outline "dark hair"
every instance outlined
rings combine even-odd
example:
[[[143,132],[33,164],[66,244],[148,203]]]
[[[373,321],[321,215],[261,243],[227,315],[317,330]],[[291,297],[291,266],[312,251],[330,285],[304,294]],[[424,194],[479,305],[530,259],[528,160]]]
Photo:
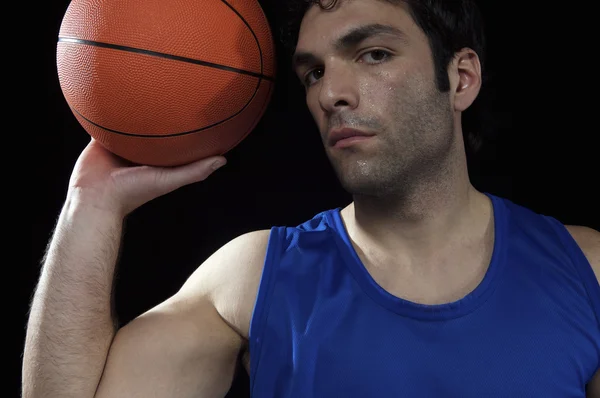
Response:
[[[470,48],[478,54],[483,74],[485,61],[485,37],[482,17],[479,9],[474,0],[378,0],[397,5],[404,2],[408,7],[412,17],[428,38],[434,63],[437,88],[443,92],[448,91],[450,87],[447,68],[457,52],[464,48]],[[310,6],[316,5],[326,10],[332,9],[339,0],[288,0],[288,17],[281,30],[281,39],[285,49],[291,54],[295,49],[297,43],[300,25],[304,15]],[[482,142],[482,131],[476,132],[470,125],[475,124],[475,120],[467,120],[463,127],[467,148],[474,152],[478,150]],[[479,117],[483,122],[484,117],[480,113]],[[475,106],[475,102],[469,110]],[[477,109],[479,113],[483,110]]]

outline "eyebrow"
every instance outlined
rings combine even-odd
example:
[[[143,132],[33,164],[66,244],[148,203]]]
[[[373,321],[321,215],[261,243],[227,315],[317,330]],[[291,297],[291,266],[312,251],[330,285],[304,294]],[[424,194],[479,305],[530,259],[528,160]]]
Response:
[[[368,38],[379,35],[390,35],[395,36],[406,43],[408,40],[407,36],[404,32],[397,28],[389,25],[375,23],[373,24],[364,25],[353,29],[335,41],[334,48],[337,52],[344,52],[356,46]],[[309,52],[296,52],[292,59],[292,66],[295,71],[300,67],[319,62],[317,57],[313,54]]]

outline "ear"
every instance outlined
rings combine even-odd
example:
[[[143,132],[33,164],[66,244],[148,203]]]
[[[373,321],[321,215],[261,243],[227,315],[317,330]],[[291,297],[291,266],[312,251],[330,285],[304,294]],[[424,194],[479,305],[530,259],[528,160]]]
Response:
[[[474,101],[478,95],[482,84],[480,60],[477,54],[469,48],[465,48],[456,54],[455,57],[450,65],[449,74],[452,92],[454,96],[454,109],[461,112],[467,109]]]

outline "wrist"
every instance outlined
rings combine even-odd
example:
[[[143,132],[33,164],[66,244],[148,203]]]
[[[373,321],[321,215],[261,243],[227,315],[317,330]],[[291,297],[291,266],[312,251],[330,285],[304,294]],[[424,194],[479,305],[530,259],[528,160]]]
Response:
[[[111,200],[104,195],[79,188],[71,187],[69,189],[66,197],[65,206],[66,211],[70,214],[83,213],[94,213],[110,219],[115,219],[121,221],[124,219],[125,215],[121,209]]]

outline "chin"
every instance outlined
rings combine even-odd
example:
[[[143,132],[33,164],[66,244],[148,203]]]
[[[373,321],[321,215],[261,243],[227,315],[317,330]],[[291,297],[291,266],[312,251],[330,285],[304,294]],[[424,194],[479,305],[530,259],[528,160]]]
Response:
[[[388,181],[382,181],[380,176],[372,172],[365,173],[364,170],[358,171],[354,170],[350,171],[346,170],[342,175],[338,175],[341,186],[349,193],[355,195],[359,195],[378,196],[385,193],[390,185]]]
[[[394,195],[403,190],[410,182],[406,174],[405,165],[393,164],[383,161],[368,160],[364,159],[348,162],[340,162],[334,164],[334,168],[342,187],[349,193],[355,195],[361,195],[378,197]]]

